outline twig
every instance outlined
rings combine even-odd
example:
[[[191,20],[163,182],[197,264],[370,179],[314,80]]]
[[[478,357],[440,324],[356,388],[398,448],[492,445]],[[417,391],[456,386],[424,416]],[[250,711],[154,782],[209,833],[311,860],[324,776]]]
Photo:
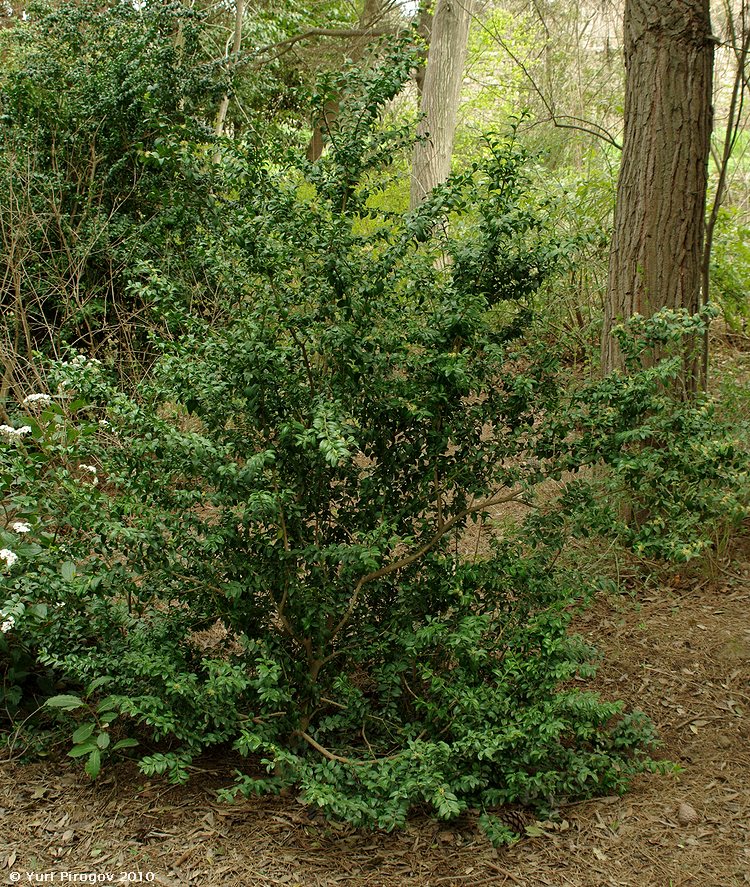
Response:
[[[505,51],[526,77],[539,97],[553,124],[557,128],[578,130],[601,139],[621,151],[622,146],[605,128],[594,122],[579,118],[573,115],[557,115],[549,101],[526,66],[516,54],[510,48],[504,39],[485,25],[476,14],[470,14],[476,23]],[[564,120],[576,122],[563,123]]]
[[[345,38],[368,36],[387,36],[395,33],[394,29],[347,29],[313,28],[299,34],[278,42],[266,45],[255,50],[255,55],[261,55],[275,49],[289,49],[297,43],[313,37],[322,37]]]
[[[241,46],[243,17],[244,13],[244,0],[236,0],[235,15],[235,21],[233,41],[231,56],[236,62]],[[215,134],[218,139],[223,135],[225,122],[230,100],[229,94],[227,91],[223,97],[216,121],[215,126]],[[219,162],[220,156],[217,152],[215,156],[215,162]],[[227,46],[226,58],[228,63],[230,56]]]
[[[493,875],[477,880],[475,874],[455,876],[457,875],[445,876],[437,879],[434,883],[439,884],[449,882],[453,885],[457,884],[457,878],[471,883],[471,887],[483,887],[483,885],[493,885],[493,887],[502,887],[507,881],[510,876],[508,872],[503,872],[506,876],[505,880],[499,881],[497,875]],[[527,885],[526,881],[518,881],[514,878],[512,879],[521,885]]]
[[[345,711],[348,710],[348,706],[342,704],[331,699],[321,696],[320,701],[324,703],[335,707]]]
[[[307,733],[301,730],[296,730],[294,734],[305,740],[312,747],[328,760],[354,766],[365,766],[377,764],[381,762],[395,759],[398,755],[389,756],[378,758],[368,761],[360,761],[335,754],[321,745]]]
[[[523,885],[526,883],[518,878],[506,869],[504,869],[491,862],[487,861],[484,863],[490,868],[500,874],[504,875],[508,879],[512,881],[517,884]]]
[[[672,729],[677,730],[689,725],[698,720],[712,721],[715,720],[723,720],[725,716],[714,716],[694,715],[675,725]],[[658,729],[661,730],[666,727],[672,726],[667,722],[658,725]]]
[[[729,165],[740,130],[745,91],[747,84],[747,62],[750,51],[750,30],[744,31],[741,46],[737,47],[735,24],[731,9],[727,4],[732,41],[737,63],[728,112],[728,118],[721,159],[717,164],[719,175],[714,198],[705,226],[701,273],[702,305],[710,304],[710,266],[715,228],[726,189]],[[700,374],[703,389],[707,391],[708,383],[709,341],[709,323],[703,334]]]
[[[304,342],[299,339],[294,329],[290,326],[289,331],[292,339],[300,350],[303,360],[310,390],[312,395],[315,396],[315,387],[313,373]]]
[[[406,567],[412,564],[428,552],[461,521],[471,515],[498,504],[519,499],[520,491],[506,494],[499,494],[471,505],[461,511],[440,526],[430,540],[420,547],[409,554],[360,578],[356,585],[346,611],[332,632],[330,639],[331,641],[348,623],[357,606],[362,588],[367,584]]]
[[[317,751],[326,758],[332,761],[348,764],[350,765],[356,763],[348,758],[336,754],[330,751],[320,744],[307,733],[301,730],[298,730],[293,733],[303,739]]]
[[[286,716],[289,713],[285,711],[277,711],[261,716],[257,716],[252,718],[252,723],[257,724],[264,724],[268,719]]]
[[[372,757],[375,757],[375,755],[371,745],[366,735],[366,731],[364,722],[363,721],[361,732],[362,737]]]
[[[436,501],[437,515],[437,522],[438,530],[442,529],[443,523],[442,494],[441,490],[438,469],[435,465],[434,474],[434,484]]]

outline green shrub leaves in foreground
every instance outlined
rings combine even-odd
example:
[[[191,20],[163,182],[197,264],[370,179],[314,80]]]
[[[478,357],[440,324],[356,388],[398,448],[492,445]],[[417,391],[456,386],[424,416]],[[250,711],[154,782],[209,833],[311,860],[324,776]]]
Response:
[[[180,781],[201,749],[229,744],[256,760],[235,787],[242,792],[270,792],[297,785],[306,801],[357,825],[399,826],[416,805],[447,819],[476,806],[495,841],[508,836],[491,816],[491,808],[509,801],[548,807],[563,799],[624,790],[633,774],[652,768],[653,729],[646,719],[580,689],[573,678],[591,676],[594,653],[568,628],[590,585],[554,567],[568,530],[586,531],[592,502],[575,478],[581,468],[605,464],[626,472],[614,457],[633,440],[663,439],[648,452],[663,457],[679,424],[647,425],[656,416],[694,415],[664,394],[672,365],[568,389],[551,349],[520,345],[488,323],[486,287],[455,281],[451,254],[498,268],[499,233],[456,245],[446,235],[448,217],[504,193],[526,199],[513,182],[521,160],[512,143],[495,147],[490,168],[439,189],[418,212],[394,219],[373,210],[372,164],[386,161],[404,134],[377,135],[377,115],[406,79],[411,65],[397,54],[381,69],[353,73],[343,84],[338,136],[319,164],[269,168],[238,155],[247,168],[225,197],[226,253],[243,273],[245,296],[223,328],[204,328],[167,346],[137,402],[118,390],[102,366],[82,358],[51,365],[50,397],[26,404],[29,433],[4,433],[1,482],[12,520],[29,522],[31,543],[16,562],[2,562],[5,701],[17,710],[24,694],[44,700],[58,682],[49,710],[89,713],[74,723],[74,751],[97,772],[104,749],[130,746],[134,732],[155,745],[140,766]],[[508,501],[531,513],[518,540],[488,529]],[[541,481],[572,477],[561,506],[534,507],[534,491]],[[660,508],[660,487],[642,485],[650,511]],[[105,699],[82,701],[78,688],[107,687]],[[535,261],[523,253],[517,237],[512,250],[525,269]],[[10,526],[1,537],[9,552],[19,536]],[[672,476],[681,483],[686,470],[677,457]]]

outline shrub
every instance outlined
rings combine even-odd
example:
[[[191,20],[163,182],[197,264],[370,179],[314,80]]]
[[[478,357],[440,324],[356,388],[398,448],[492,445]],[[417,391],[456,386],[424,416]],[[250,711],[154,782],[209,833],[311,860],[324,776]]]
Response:
[[[487,322],[489,276],[473,289],[458,278],[470,256],[502,253],[502,232],[482,230],[474,253],[463,240],[452,266],[448,215],[476,202],[494,202],[504,176],[507,195],[519,194],[518,168],[498,146],[487,175],[467,175],[438,189],[418,211],[395,218],[378,213],[374,172],[405,141],[406,133],[379,133],[377,117],[407,79],[412,62],[402,48],[385,48],[385,64],[352,72],[337,86],[343,109],[330,153],[314,165],[269,164],[237,151],[235,189],[223,196],[228,253],[241,258],[244,295],[222,327],[197,319],[191,331],[168,345],[136,401],[122,392],[103,366],[80,357],[49,365],[50,394],[36,400],[38,415],[13,414],[14,428],[28,418],[29,434],[2,448],[2,478],[12,517],[33,522],[35,545],[3,573],[5,621],[15,620],[0,649],[12,666],[15,649],[61,684],[48,710],[76,716],[73,749],[96,775],[113,712],[156,744],[141,766],[182,780],[200,750],[230,742],[243,753],[259,755],[268,775],[238,777],[237,790],[262,793],[297,784],[307,801],[353,823],[393,828],[418,804],[444,818],[513,801],[549,807],[561,799],[623,790],[632,774],[657,766],[649,756],[655,738],[647,720],[577,688],[570,679],[592,674],[593,652],[567,629],[587,593],[587,582],[554,569],[564,528],[557,515],[526,523],[521,540],[493,539],[481,559],[463,552],[464,531],[507,501],[528,503],[538,481],[605,458],[615,431],[644,416],[620,396],[618,420],[587,439],[582,399],[572,419],[551,349],[517,344]],[[534,228],[522,214],[508,213],[523,229],[511,252],[523,269],[535,260],[522,251]],[[498,841],[505,835],[488,814],[483,821]],[[611,379],[612,399],[632,383]],[[208,630],[218,632],[218,643],[204,643]]]
[[[600,469],[569,482],[559,504],[580,534],[589,535],[596,533],[616,538],[644,557],[684,562],[712,552],[750,512],[750,457],[741,435],[722,418],[706,395],[685,399],[679,396],[683,341],[701,336],[714,312],[706,309],[701,317],[666,309],[647,319],[637,315],[616,331],[627,359],[627,372],[617,372],[570,392],[564,406],[545,428],[552,446],[542,444],[542,452],[555,453],[561,467],[575,471],[586,465]],[[664,356],[652,367],[654,350]],[[645,356],[647,368],[641,368]]]
[[[725,321],[732,330],[746,332],[750,306],[748,302],[748,290],[750,286],[750,230],[739,210],[723,208],[718,214],[711,256],[711,286],[715,293],[713,297],[720,307]]]
[[[195,245],[203,228],[212,224],[210,193],[215,173],[205,158],[212,132],[203,120],[219,102],[224,87],[213,82],[212,69],[205,63],[200,15],[180,4],[102,4],[86,0],[69,4],[56,1],[30,3],[22,20],[0,33],[3,69],[0,73],[0,188],[9,197],[0,204],[0,255],[7,271],[0,286],[4,336],[26,362],[34,364],[34,350],[60,354],[69,346],[85,348],[90,354],[108,354],[119,370],[144,359],[150,326],[175,333],[189,322],[190,310],[204,311],[212,274],[199,249],[187,252],[185,242]],[[22,389],[23,372],[11,381]]]

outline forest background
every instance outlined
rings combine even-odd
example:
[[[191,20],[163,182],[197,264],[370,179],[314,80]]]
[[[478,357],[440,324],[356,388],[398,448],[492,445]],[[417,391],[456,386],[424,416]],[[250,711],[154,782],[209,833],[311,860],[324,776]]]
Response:
[[[142,773],[184,782],[201,753],[231,749],[248,759],[224,795],[298,792],[303,802],[356,826],[401,827],[416,807],[448,820],[474,810],[493,844],[512,842],[523,828],[502,813],[514,805],[552,816],[562,802],[624,791],[635,774],[674,768],[658,757],[654,725],[642,714],[581,687],[595,672],[596,651],[570,628],[596,595],[618,588],[611,565],[627,556],[645,575],[675,564],[716,571],[748,513],[747,392],[739,381],[710,374],[717,347],[745,342],[750,271],[744,93],[749,30],[745,5],[715,5],[714,115],[700,301],[605,321],[612,282],[608,272],[626,93],[618,3],[478,3],[465,6],[465,48],[439,56],[434,31],[441,11],[396,3],[79,3],[5,4],[0,35],[0,221],[2,333],[2,688],[10,747],[30,757],[64,736],[91,780],[121,755],[137,755]],[[446,136],[452,175],[420,164],[420,151]],[[430,67],[440,71],[437,108],[455,114],[430,118]],[[611,373],[600,372],[610,332],[622,357]],[[586,555],[605,546],[611,555],[592,572]]]

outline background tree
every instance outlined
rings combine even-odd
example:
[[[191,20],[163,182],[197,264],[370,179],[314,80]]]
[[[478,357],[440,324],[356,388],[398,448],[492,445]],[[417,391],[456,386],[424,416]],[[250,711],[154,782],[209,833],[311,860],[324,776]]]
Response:
[[[702,297],[704,305],[710,302],[712,278],[718,283],[723,299],[725,318],[731,327],[736,325],[736,317],[732,317],[734,306],[740,307],[739,315],[744,326],[747,318],[746,288],[741,280],[741,262],[732,261],[730,274],[726,274],[728,267],[718,268],[713,249],[715,236],[719,232],[721,242],[722,226],[731,215],[723,211],[725,201],[731,203],[731,190],[733,173],[737,168],[737,151],[747,120],[744,111],[745,98],[748,85],[748,58],[750,54],[750,6],[746,0],[741,0],[738,6],[730,0],[721,3],[719,26],[716,30],[721,35],[714,65],[715,94],[714,105],[725,106],[727,110],[718,122],[715,142],[711,148],[711,156],[714,162],[716,178],[706,222],[702,270]],[[709,355],[709,330],[704,332],[701,366],[701,383],[707,387]],[[732,252],[741,253],[741,234],[735,230]],[[726,97],[721,96],[722,89],[727,93]]]
[[[418,128],[419,140],[415,146],[413,158],[410,203],[412,208],[418,206],[429,192],[449,176],[457,114],[465,62],[471,13],[470,0],[437,0],[433,16],[427,64],[421,94],[420,109],[424,117]]]
[[[386,0],[363,0],[362,7],[357,30],[352,31],[351,41],[348,47],[348,54],[352,61],[359,61],[363,56],[367,43],[378,33],[382,33],[382,26],[392,4]],[[324,106],[321,113],[313,123],[313,133],[307,151],[308,159],[315,161],[322,155],[326,134],[338,114],[339,108],[338,96],[331,96]]]
[[[713,48],[708,0],[627,0],[624,19],[624,47],[626,71],[624,148],[618,184],[603,333],[602,360],[604,373],[623,366],[624,357],[611,331],[618,322],[635,314],[650,316],[662,308],[684,308],[694,314],[699,308],[707,181],[707,167],[710,148]],[[696,387],[699,363],[688,346],[682,380],[687,390]]]
[[[235,7],[235,20],[233,38],[231,49],[231,57],[229,51],[229,47],[227,44],[227,61],[229,64],[230,57],[235,62],[240,51],[242,37],[244,10],[244,0],[236,0]],[[227,92],[222,99],[215,125],[215,134],[220,137],[223,133],[230,98]]]

